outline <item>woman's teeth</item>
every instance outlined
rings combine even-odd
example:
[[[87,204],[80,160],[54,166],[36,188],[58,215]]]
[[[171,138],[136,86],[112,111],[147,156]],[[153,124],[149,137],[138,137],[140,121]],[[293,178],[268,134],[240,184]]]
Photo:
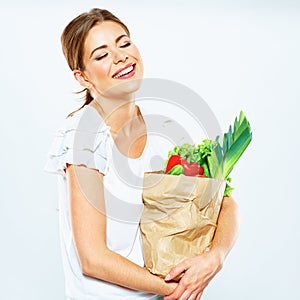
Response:
[[[131,72],[134,68],[135,67],[131,66],[123,70],[119,73],[116,75],[112,77],[115,78],[115,79],[125,75]]]

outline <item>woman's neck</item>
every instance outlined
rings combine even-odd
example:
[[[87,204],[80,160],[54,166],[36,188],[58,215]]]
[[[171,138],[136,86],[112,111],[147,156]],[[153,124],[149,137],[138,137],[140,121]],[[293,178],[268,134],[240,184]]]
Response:
[[[100,98],[92,100],[91,105],[96,108],[99,113],[105,121],[106,125],[111,126],[111,131],[116,133],[123,129],[125,124],[130,124],[130,122],[138,117],[138,112],[137,108],[133,99],[125,101],[123,100],[115,100],[117,99],[112,100]],[[129,131],[131,126],[126,130]]]

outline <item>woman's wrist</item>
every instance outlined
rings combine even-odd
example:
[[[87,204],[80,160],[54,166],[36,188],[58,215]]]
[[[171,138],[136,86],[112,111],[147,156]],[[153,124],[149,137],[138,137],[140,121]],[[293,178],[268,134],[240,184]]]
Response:
[[[172,293],[175,289],[177,285],[177,283],[175,282],[167,282],[163,279],[157,276],[153,275],[154,276],[156,277],[156,281],[157,281],[156,285],[157,289],[156,293],[162,295],[168,295]]]
[[[207,252],[219,266],[220,270],[221,269],[225,260],[226,256],[227,255],[225,250],[220,247],[214,246],[216,247],[207,248],[206,250],[206,254]]]
[[[169,295],[174,291],[178,284],[179,283],[173,282],[165,282],[164,280],[164,285],[165,287],[163,293],[163,295]]]

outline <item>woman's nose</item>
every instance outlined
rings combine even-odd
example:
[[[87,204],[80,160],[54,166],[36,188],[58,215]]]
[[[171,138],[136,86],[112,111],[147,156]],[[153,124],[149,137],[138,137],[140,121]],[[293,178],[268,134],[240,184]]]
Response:
[[[128,55],[124,52],[118,49],[118,51],[117,49],[114,53],[114,63],[117,63],[126,61],[126,60],[128,57]]]

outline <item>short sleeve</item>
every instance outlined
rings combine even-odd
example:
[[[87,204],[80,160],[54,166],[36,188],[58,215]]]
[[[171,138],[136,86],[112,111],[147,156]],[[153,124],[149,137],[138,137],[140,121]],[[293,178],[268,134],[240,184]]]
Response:
[[[64,126],[56,132],[52,145],[50,149],[44,170],[51,173],[62,174],[64,175],[67,164],[83,165],[89,168],[95,169],[106,175],[109,167],[111,149],[110,144],[110,127],[105,125],[103,121],[98,114],[95,114],[95,110],[93,113],[85,111],[66,120]]]

